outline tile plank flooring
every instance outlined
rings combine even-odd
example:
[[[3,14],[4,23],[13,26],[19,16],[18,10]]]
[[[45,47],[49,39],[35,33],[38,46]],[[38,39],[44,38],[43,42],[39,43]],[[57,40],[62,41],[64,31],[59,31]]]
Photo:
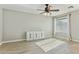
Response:
[[[27,54],[32,52],[31,51],[36,51],[35,48],[38,48],[38,47],[36,47],[33,45],[32,42],[26,42],[27,41],[13,42],[13,43],[5,43],[4,44],[0,46],[0,54],[7,54],[7,53],[10,53],[9,51],[13,51],[11,53],[13,52],[13,53],[16,53],[16,50],[17,52],[27,52]],[[73,42],[73,41],[66,41],[68,44],[69,45],[71,51],[75,54],[78,54],[79,53],[79,43],[76,42]],[[42,51],[41,49],[38,49],[41,50],[43,53],[44,51]],[[40,51],[39,51],[39,54],[40,54]],[[34,47],[35,47],[35,48]],[[34,49],[33,48],[34,48]]]

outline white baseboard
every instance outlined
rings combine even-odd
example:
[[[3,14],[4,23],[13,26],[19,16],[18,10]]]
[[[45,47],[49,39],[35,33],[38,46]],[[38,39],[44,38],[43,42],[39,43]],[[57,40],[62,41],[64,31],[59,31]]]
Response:
[[[1,42],[1,46],[3,43],[8,43],[12,42],[23,41],[27,39],[19,39],[17,40],[5,41]]]
[[[3,44],[1,43],[0,43],[1,46]]]
[[[79,42],[79,38],[77,37],[72,37],[72,41],[77,42]]]
[[[73,40],[72,38],[72,41],[77,42],[79,42],[79,40]]]

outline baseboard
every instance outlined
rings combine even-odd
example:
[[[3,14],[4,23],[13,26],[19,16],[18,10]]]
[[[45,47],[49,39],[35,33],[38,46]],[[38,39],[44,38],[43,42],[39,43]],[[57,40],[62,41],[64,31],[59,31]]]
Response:
[[[23,41],[27,39],[19,39],[17,40],[5,41],[1,42],[1,46],[3,43],[7,43],[14,42]]]
[[[72,38],[72,41],[77,42],[79,42],[79,40],[73,40]]]
[[[79,38],[77,37],[72,37],[72,41],[77,42],[79,42]]]
[[[1,46],[3,44],[1,43],[0,43]]]

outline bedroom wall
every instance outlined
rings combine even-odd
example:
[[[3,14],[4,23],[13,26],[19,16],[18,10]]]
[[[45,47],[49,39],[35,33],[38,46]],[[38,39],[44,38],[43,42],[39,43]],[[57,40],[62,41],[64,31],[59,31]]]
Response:
[[[3,16],[2,12],[3,14],[2,8],[0,8],[0,43],[2,40],[3,35],[2,37],[3,34],[2,33],[3,29],[2,24],[3,24],[2,20],[3,22],[2,18],[3,20],[2,14]]]
[[[75,41],[79,41],[79,9],[78,11],[72,12],[71,15],[71,31],[72,39]]]
[[[4,9],[2,12],[2,9],[0,9],[0,42],[1,40],[4,41],[8,41],[15,40],[24,39],[25,37],[25,32],[30,31],[41,31],[39,30],[45,31],[46,35],[46,37],[47,37],[51,36],[53,29],[52,30],[53,26],[53,22],[51,21],[53,21],[51,17],[49,17],[38,15],[31,14],[17,11]],[[79,41],[79,11],[76,11],[71,13],[72,14],[71,17],[71,29],[72,39],[75,41]],[[3,31],[3,27],[4,27],[4,31]],[[5,14],[4,15],[4,16],[1,15]],[[4,21],[4,25],[3,22],[2,21]],[[3,33],[2,35],[2,30],[3,32]],[[4,10],[4,14],[3,12]],[[3,40],[2,38],[3,36]]]
[[[4,37],[2,41],[9,41],[14,40],[25,39],[25,32],[30,31],[44,31],[45,33],[45,37],[49,37],[52,36],[52,30],[53,32],[52,25],[53,25],[52,22],[52,17],[44,16],[40,15],[36,15],[28,13],[21,12],[12,10],[5,9],[2,11],[4,11],[3,15],[4,14],[3,18],[4,17],[3,21],[4,19],[4,26],[3,24],[4,30],[3,34],[4,36]]]

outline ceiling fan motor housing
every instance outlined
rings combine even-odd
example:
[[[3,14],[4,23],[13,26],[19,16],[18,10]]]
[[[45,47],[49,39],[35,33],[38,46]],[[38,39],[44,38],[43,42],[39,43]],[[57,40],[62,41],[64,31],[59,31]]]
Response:
[[[45,5],[47,8],[49,4],[45,4]]]
[[[47,6],[45,9],[46,12],[49,12],[49,10]]]

